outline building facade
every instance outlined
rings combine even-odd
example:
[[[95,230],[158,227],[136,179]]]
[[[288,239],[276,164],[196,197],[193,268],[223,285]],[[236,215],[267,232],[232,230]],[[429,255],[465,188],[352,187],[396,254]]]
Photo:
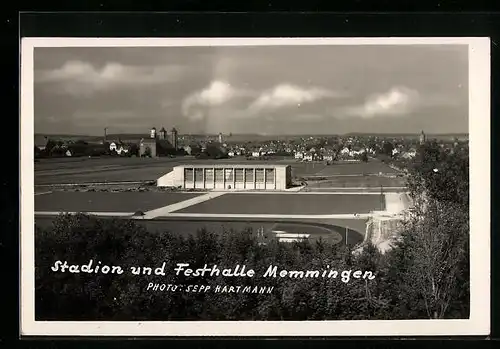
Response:
[[[139,156],[141,157],[145,156],[156,157],[157,155],[157,148],[156,139],[144,139],[140,141],[139,152]]]
[[[174,186],[189,189],[235,189],[258,190],[284,190],[292,185],[291,165],[277,165],[221,164],[206,165],[185,165],[174,167],[173,172],[173,182]]]

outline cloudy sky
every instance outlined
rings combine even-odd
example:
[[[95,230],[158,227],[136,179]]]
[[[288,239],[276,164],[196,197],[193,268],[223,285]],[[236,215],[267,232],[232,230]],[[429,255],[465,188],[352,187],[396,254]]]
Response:
[[[152,126],[170,129],[175,126],[182,133],[334,134],[353,132],[394,133],[416,133],[423,129],[428,133],[468,133],[468,63],[467,46],[407,45],[388,46],[302,46],[117,48],[35,48],[34,63],[35,133],[101,135],[105,126],[109,133],[147,133]]]

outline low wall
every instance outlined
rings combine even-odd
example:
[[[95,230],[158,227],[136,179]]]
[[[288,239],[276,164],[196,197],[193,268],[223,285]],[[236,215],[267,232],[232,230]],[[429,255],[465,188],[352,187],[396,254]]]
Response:
[[[174,171],[172,171],[168,173],[157,179],[157,186],[162,187],[174,187],[176,186],[175,179],[175,175]]]
[[[407,193],[386,193],[386,211],[373,211],[371,217],[367,223],[364,242],[370,242],[378,246],[390,244],[390,242],[397,238],[405,219],[405,214],[411,205],[411,201]],[[383,250],[387,250],[385,246]]]

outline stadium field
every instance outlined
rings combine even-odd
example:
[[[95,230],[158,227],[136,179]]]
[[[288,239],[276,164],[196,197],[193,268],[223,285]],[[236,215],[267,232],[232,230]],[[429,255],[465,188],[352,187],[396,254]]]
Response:
[[[177,213],[198,213],[221,214],[280,214],[289,215],[296,214],[309,215],[363,213],[368,213],[373,210],[380,210],[384,209],[385,201],[380,199],[380,195],[366,194],[351,195],[347,194],[334,194],[330,195],[310,194],[306,195],[302,194],[226,194],[204,202],[174,212]]]
[[[196,197],[201,193],[138,192],[64,192],[54,192],[35,196],[35,212],[47,211],[82,212],[127,212],[146,211],[169,205]]]

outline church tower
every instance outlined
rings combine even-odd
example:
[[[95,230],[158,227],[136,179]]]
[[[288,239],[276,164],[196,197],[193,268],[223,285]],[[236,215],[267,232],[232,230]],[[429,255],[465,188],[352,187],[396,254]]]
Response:
[[[152,139],[156,139],[157,135],[156,133],[156,129],[154,126],[150,131],[150,138]]]
[[[171,143],[174,149],[177,150],[178,148],[178,132],[174,126],[171,131]]]
[[[164,127],[163,126],[159,132],[159,139],[161,140],[165,140],[166,138],[166,131]]]
[[[425,143],[426,141],[426,136],[423,130],[422,129],[420,136],[420,143],[421,145]]]

